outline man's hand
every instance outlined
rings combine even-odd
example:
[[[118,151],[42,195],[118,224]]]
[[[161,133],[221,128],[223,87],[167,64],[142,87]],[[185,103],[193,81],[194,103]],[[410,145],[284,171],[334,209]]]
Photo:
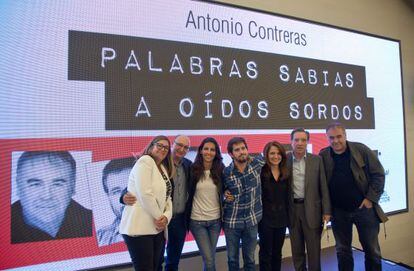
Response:
[[[225,190],[224,195],[226,201],[230,202],[234,201],[235,198],[234,197],[230,192],[229,190]]]
[[[331,215],[323,215],[323,222],[329,223],[328,222],[330,221],[331,217]]]
[[[167,217],[163,215],[158,219],[155,219],[154,222],[157,230],[159,231],[163,231],[167,227],[168,221]]]
[[[137,199],[136,197],[129,192],[127,192],[123,197],[124,204],[127,205],[131,206],[131,205],[135,204],[135,203]]]
[[[370,200],[365,198],[362,202],[360,206],[359,205],[359,209],[362,209],[364,207],[369,209],[373,207],[371,206],[373,206],[371,201]]]

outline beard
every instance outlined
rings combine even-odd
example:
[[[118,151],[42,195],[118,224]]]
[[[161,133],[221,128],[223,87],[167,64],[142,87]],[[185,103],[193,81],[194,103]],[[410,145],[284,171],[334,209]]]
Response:
[[[246,163],[248,159],[248,156],[246,155],[241,155],[238,157],[236,157],[233,159],[239,163]]]

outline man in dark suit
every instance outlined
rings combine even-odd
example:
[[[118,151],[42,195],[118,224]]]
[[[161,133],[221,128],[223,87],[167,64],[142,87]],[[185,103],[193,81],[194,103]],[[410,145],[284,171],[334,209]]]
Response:
[[[290,227],[289,227],[292,251],[293,262],[296,271],[305,271],[303,270],[317,271],[321,269],[320,257],[322,225],[330,220],[331,210],[329,194],[322,159],[318,156],[307,152],[307,145],[310,137],[309,133],[302,128],[297,128],[291,132],[291,143],[293,152],[288,154],[287,163],[289,169],[292,175],[292,179],[289,200]],[[308,269],[306,265],[305,249],[305,244],[307,253]]]
[[[188,186],[191,162],[191,161],[183,157],[188,153],[190,146],[190,139],[186,136],[182,135],[178,135],[174,140],[172,148],[172,155],[174,164],[176,168],[176,176],[172,179],[173,189],[173,193],[172,197],[173,205],[173,216],[168,225],[168,239],[166,251],[167,251],[167,255],[165,263],[165,270],[172,271],[178,270],[178,267],[185,240],[186,232],[186,211],[185,209],[188,197]],[[135,203],[136,199],[132,194],[126,192],[126,189],[120,200],[123,204],[131,205]]]

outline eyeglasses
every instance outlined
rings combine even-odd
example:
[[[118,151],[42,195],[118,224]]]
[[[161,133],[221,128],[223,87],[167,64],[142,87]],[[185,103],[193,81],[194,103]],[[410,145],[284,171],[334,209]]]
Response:
[[[183,144],[175,141],[174,143],[181,148],[182,148],[187,151],[190,149],[190,146],[186,145]]]
[[[164,145],[160,143],[155,143],[155,147],[156,146],[158,150],[163,150],[168,152],[169,151],[169,147],[168,145]]]

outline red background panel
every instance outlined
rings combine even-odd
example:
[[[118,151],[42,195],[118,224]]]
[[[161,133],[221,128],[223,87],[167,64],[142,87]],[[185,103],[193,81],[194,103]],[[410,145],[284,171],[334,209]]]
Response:
[[[123,243],[114,244],[110,246],[98,247],[96,239],[96,233],[93,229],[93,237],[16,244],[11,244],[10,234],[11,230],[10,220],[11,212],[11,158],[14,151],[44,150],[55,151],[63,150],[72,151],[91,151],[93,162],[108,160],[116,158],[131,156],[131,153],[139,153],[153,137],[113,137],[109,138],[81,138],[59,139],[18,139],[0,140],[0,206],[3,206],[0,210],[0,269],[11,268],[64,260],[118,252],[127,250]],[[290,134],[269,134],[263,135],[240,135],[246,138],[250,153],[260,153],[265,143],[272,140],[276,140],[288,145],[290,141]],[[227,142],[233,135],[213,135],[191,136],[191,146],[198,146],[205,136],[215,137],[221,146],[222,152],[226,152]],[[320,149],[326,145],[325,134],[312,134],[310,142],[313,146],[313,153],[318,153]],[[193,239],[189,234],[187,240]]]

